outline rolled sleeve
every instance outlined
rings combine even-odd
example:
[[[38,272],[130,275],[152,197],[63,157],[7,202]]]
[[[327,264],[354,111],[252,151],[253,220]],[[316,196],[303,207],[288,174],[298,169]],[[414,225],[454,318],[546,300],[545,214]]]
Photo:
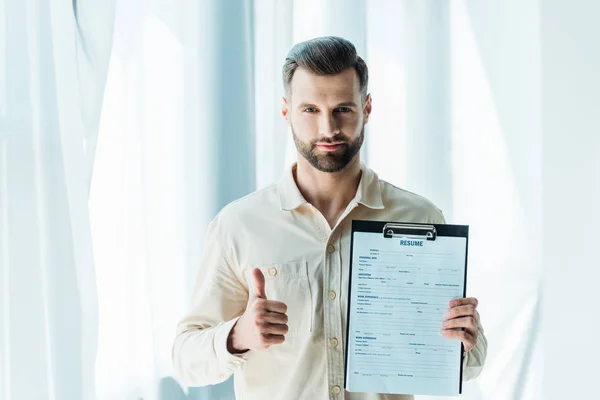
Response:
[[[220,325],[216,330],[214,338],[214,344],[215,352],[220,363],[227,368],[233,371],[246,361],[246,356],[247,352],[242,354],[233,354],[228,351],[227,346],[227,340],[232,329],[240,317],[235,317],[237,318]]]
[[[224,382],[245,360],[243,355],[233,355],[227,349],[227,340],[232,328],[245,310],[248,299],[247,288],[236,272],[237,266],[231,264],[230,259],[223,249],[222,239],[219,234],[217,218],[208,226],[200,268],[194,290],[191,310],[179,324],[172,351],[173,364],[183,383],[188,386],[204,386]]]
[[[473,380],[480,375],[484,367],[487,354],[487,339],[484,333],[484,329],[480,323],[478,325],[478,337],[476,346],[467,353],[463,361],[463,381]]]

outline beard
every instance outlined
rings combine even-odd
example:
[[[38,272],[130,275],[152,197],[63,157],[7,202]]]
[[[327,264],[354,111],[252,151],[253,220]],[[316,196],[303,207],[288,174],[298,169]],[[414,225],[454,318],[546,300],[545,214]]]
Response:
[[[352,141],[349,140],[343,136],[331,138],[322,138],[314,139],[308,143],[301,141],[295,133],[293,126],[291,126],[292,133],[295,145],[298,151],[313,167],[322,172],[332,173],[344,170],[348,164],[352,161],[359,152],[362,146],[364,139],[364,125],[359,136],[359,137]],[[317,147],[317,143],[325,144],[330,143],[335,143],[337,142],[343,142],[337,150],[328,152],[321,152]]]

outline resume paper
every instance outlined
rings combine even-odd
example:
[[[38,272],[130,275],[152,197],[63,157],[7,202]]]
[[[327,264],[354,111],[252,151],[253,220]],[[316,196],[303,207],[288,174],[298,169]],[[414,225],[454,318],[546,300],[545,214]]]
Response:
[[[460,393],[462,375],[461,364],[461,341],[441,336],[442,323],[450,300],[464,297],[466,270],[466,237],[438,237],[434,240],[428,240],[424,237],[400,237],[384,238],[382,233],[364,232],[354,232],[352,252],[352,260],[348,326],[348,347],[346,371],[346,387],[347,391],[424,395],[455,396]]]

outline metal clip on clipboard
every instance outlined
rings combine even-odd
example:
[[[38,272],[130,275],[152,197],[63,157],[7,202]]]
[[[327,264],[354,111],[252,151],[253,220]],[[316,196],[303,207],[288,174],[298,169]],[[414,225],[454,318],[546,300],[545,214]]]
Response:
[[[437,231],[435,225],[421,225],[409,224],[389,223],[385,223],[383,230],[383,234],[385,238],[401,237],[406,238],[418,238],[422,239],[424,237],[428,240],[436,240],[437,236]]]

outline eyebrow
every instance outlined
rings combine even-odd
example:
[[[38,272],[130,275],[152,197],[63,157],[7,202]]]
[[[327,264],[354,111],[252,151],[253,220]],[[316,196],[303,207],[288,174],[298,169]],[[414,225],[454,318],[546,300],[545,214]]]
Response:
[[[358,107],[356,103],[351,101],[349,102],[344,102],[336,105],[335,108],[342,107]],[[302,103],[297,107],[299,108],[303,108],[310,107],[317,108],[317,106],[313,104],[309,103]]]

